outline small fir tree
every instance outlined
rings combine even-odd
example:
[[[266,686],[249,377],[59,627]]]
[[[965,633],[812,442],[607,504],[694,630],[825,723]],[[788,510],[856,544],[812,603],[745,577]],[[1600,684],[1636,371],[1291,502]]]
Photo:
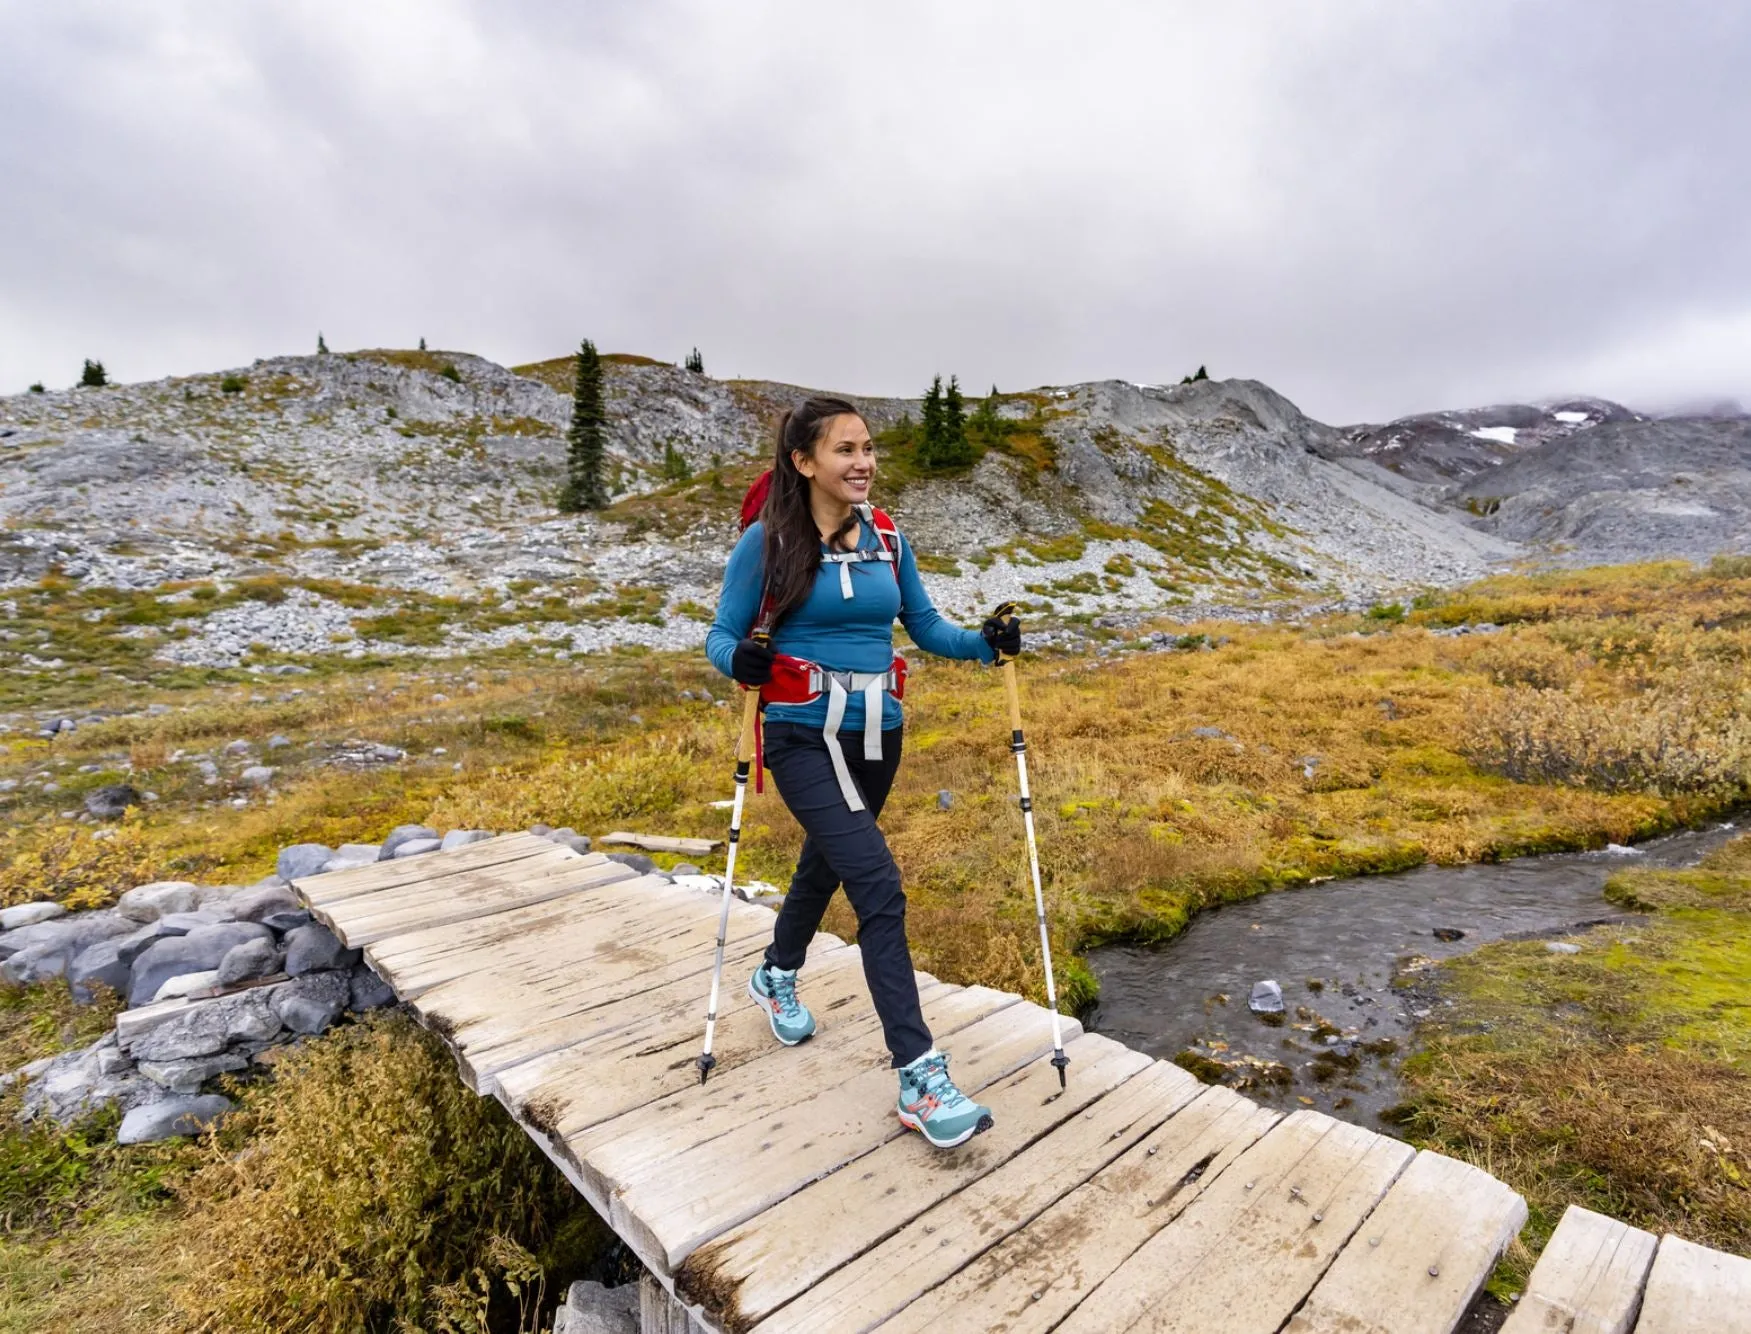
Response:
[[[40,381],[31,384],[28,389],[28,392],[36,394],[42,394],[46,392],[44,384]]]
[[[323,335],[319,330],[317,345],[317,355],[327,355],[329,351]]]
[[[427,344],[425,339],[423,336],[418,339],[418,350],[422,352],[427,351]]]
[[[685,369],[692,373],[703,374],[704,368],[702,356],[698,348],[694,347],[685,362]]]
[[[1194,374],[1183,377],[1180,384],[1188,384],[1200,381],[1205,381],[1210,378],[1205,365],[1200,365]]]
[[[105,387],[108,383],[107,373],[102,362],[98,360],[85,359],[79,383],[81,387]]]
[[[996,413],[998,394],[994,384],[991,393],[981,401],[968,420],[968,436],[987,446],[995,442],[1003,433],[1003,423]]]
[[[968,439],[965,408],[957,377],[952,376],[944,398],[942,448],[939,457],[939,466],[949,467],[963,466],[973,461],[973,451]]]
[[[603,403],[601,361],[593,341],[584,339],[576,356],[573,411],[568,436],[568,476],[558,504],[562,511],[573,512],[604,507],[608,499],[603,477],[605,418]]]
[[[937,374],[922,402],[921,413],[922,436],[917,448],[917,458],[920,465],[927,468],[936,468],[943,445],[944,433],[944,394],[941,377]]]
[[[687,482],[692,476],[692,469],[684,454],[676,447],[673,441],[666,441],[664,449],[663,474],[666,480]]]

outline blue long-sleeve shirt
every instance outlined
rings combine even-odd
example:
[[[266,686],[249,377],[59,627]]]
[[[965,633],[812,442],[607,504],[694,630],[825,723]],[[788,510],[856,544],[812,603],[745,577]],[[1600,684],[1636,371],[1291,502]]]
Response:
[[[831,670],[870,673],[887,670],[894,655],[892,625],[897,617],[918,647],[941,657],[992,662],[995,654],[979,633],[952,625],[934,607],[920,579],[912,549],[898,536],[898,564],[870,560],[848,565],[854,596],[843,598],[839,564],[823,562],[808,599],[778,622],[771,647],[777,652],[805,659]],[[751,631],[759,612],[763,587],[763,525],[756,521],[745,531],[729,557],[715,618],[706,640],[707,655],[718,671],[729,677],[735,645]],[[809,704],[770,704],[765,712],[771,720],[823,726],[827,715],[826,695]],[[854,735],[864,726],[864,706],[860,693],[849,698],[841,728]],[[883,697],[883,729],[901,726],[903,710],[892,695]],[[879,552],[881,539],[870,524],[862,524],[858,548]]]

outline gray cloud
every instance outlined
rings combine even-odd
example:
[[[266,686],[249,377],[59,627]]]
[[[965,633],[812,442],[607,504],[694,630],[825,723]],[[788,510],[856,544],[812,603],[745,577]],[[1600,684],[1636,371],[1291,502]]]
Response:
[[[1588,391],[1646,403],[1731,393],[1751,402],[1751,156],[1742,151],[1751,9],[1689,0],[1655,8],[1622,0],[1161,4],[614,4],[424,2],[111,5],[0,1],[0,391],[68,382],[83,356],[100,356],[124,379],[210,369],[313,346],[319,328],[335,347],[432,343],[513,361],[560,354],[588,335],[604,347],[677,359],[698,343],[711,370],[868,392],[915,392],[939,370],[978,390],[1109,376],[1160,381],[1195,367],[1264,379],[1335,422],[1518,396]]]

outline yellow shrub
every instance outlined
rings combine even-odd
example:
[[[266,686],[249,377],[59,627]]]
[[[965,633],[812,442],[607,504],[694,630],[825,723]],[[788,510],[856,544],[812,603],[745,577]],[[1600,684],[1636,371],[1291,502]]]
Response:
[[[57,828],[45,838],[34,838],[34,845],[22,851],[18,847],[23,831],[11,829],[0,842],[0,907],[49,898],[75,911],[104,906],[130,887],[159,878],[164,855],[144,827],[131,818],[104,830],[68,825]]]
[[[351,1331],[458,1314],[458,1283],[496,1249],[494,1237],[509,1236],[540,1245],[561,1214],[586,1206],[496,1102],[476,1097],[461,1084],[445,1046],[397,1014],[348,1027],[288,1052],[271,1083],[254,1092],[213,1142],[213,1158],[183,1189],[191,1210],[184,1233],[194,1276],[176,1295],[182,1314],[202,1331]]]

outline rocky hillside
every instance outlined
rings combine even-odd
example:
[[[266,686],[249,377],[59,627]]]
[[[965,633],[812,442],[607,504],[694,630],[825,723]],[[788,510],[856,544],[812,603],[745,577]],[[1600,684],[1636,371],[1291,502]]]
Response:
[[[606,359],[614,506],[587,517],[555,513],[569,409],[570,359],[511,369],[459,352],[368,351],[275,359],[205,376],[0,398],[0,584],[14,590],[0,654],[27,671],[72,659],[224,666],[346,655],[438,654],[527,643],[554,654],[620,643],[683,647],[702,638],[743,485],[759,470],[774,416],[807,390],[764,382],[720,381],[634,356]],[[917,468],[907,427],[917,402],[858,398],[884,448],[877,494],[924,554],[933,594],[948,613],[969,620],[1003,598],[1019,598],[1038,620],[1142,613],[1263,615],[1276,606],[1369,602],[1407,588],[1467,580],[1543,541],[1575,541],[1575,525],[1549,521],[1545,501],[1500,505],[1502,477],[1543,497],[1553,450],[1620,434],[1627,456],[1647,423],[1615,405],[1586,401],[1547,409],[1491,409],[1342,431],[1316,423],[1264,385],[1244,380],[1156,386],[1110,381],[1002,395],[976,464],[946,478]],[[32,618],[52,595],[90,626],[74,638]],[[1578,487],[1549,492],[1563,515],[1599,503],[1577,462]],[[1700,477],[1712,479],[1734,448],[1725,429]],[[1733,544],[1730,523],[1697,540]]]

